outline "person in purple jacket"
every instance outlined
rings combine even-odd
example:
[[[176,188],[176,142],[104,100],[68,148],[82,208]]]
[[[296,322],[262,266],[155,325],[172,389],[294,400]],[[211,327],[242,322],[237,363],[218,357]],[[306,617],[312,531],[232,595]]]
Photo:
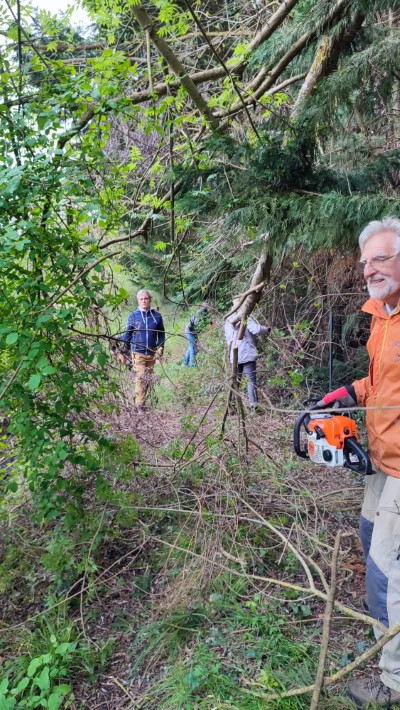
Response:
[[[247,390],[249,401],[249,406],[251,410],[256,410],[258,399],[256,375],[256,361],[261,355],[257,353],[256,344],[256,338],[259,336],[267,336],[270,332],[270,326],[264,326],[260,324],[251,314],[248,318],[242,341],[238,341],[238,335],[240,327],[240,322],[233,326],[229,316],[225,322],[224,330],[227,343],[230,362],[233,363],[233,347],[238,343],[238,372],[237,377],[239,384],[244,376],[247,378]]]

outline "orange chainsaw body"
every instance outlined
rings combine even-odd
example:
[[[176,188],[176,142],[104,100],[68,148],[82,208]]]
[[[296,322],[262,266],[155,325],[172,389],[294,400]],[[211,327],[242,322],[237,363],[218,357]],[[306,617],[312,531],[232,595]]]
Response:
[[[344,466],[351,470],[364,475],[372,474],[374,472],[370,458],[360,445],[356,422],[351,416],[334,412],[328,412],[312,407],[307,411],[303,411],[296,421],[294,428],[294,449],[298,456],[329,467]],[[301,441],[301,435],[302,431],[307,435]],[[303,404],[309,404],[309,400]]]
[[[358,434],[355,421],[349,417],[341,415],[335,415],[337,416],[311,418],[308,424],[308,428],[312,431],[316,433],[316,427],[318,427],[323,433],[328,444],[335,447],[337,449],[344,449],[345,440],[348,436],[352,436],[358,441]]]

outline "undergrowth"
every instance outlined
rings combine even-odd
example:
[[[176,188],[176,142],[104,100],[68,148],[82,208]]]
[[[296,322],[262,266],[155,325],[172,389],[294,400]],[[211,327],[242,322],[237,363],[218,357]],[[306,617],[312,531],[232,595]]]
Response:
[[[116,401],[113,418],[104,419],[104,443],[92,447],[91,456],[97,464],[96,475],[82,482],[83,502],[80,516],[58,516],[45,524],[19,512],[30,510],[29,492],[22,488],[10,495],[2,517],[1,591],[2,673],[0,688],[0,708],[91,708],[106,694],[109,709],[129,707],[128,695],[137,708],[183,709],[216,708],[302,710],[309,707],[309,696],[267,698],[315,682],[324,605],[310,595],[279,587],[280,582],[305,585],[304,571],[289,546],[293,535],[296,546],[325,568],[341,512],[336,498],[329,499],[323,479],[312,480],[292,455],[288,423],[272,411],[245,422],[251,439],[247,447],[237,415],[230,418],[221,439],[221,420],[225,409],[228,374],[222,359],[223,342],[218,328],[211,328],[200,350],[198,368],[181,367],[185,342],[171,340],[166,349],[165,377],[161,366],[156,403],[145,418],[135,417],[123,400]],[[339,619],[333,633],[342,635],[343,649],[329,647],[328,672],[345,664],[344,655],[357,653],[348,624]],[[351,708],[337,687],[321,699],[321,708]],[[346,499],[350,517],[357,484],[348,477]],[[115,371],[115,379],[127,388],[132,385],[128,373]],[[278,587],[265,581],[272,577],[278,580]],[[285,535],[286,544],[276,535],[276,529]]]

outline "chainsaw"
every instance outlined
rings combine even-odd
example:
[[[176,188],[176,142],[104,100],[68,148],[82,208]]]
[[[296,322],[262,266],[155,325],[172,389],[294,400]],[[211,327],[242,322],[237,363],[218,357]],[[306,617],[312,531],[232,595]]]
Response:
[[[313,462],[331,467],[342,466],[361,474],[366,475],[374,473],[370,459],[359,443],[359,438],[355,420],[346,413],[326,412],[320,409],[316,410],[313,406],[309,406],[311,401],[316,400],[308,400],[303,404],[310,408],[302,412],[295,423],[294,432],[294,450],[302,458],[309,459]],[[306,445],[302,448],[300,437],[303,427],[306,434]]]

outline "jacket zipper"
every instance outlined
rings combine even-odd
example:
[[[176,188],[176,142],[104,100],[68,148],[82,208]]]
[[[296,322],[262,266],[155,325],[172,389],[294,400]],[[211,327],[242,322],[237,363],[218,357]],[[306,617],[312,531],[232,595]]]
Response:
[[[379,360],[378,370],[379,374],[379,378],[380,380],[381,372],[381,365],[384,349],[387,336],[388,329],[391,316],[389,316],[389,318],[385,321],[385,325],[383,338],[381,350]]]

